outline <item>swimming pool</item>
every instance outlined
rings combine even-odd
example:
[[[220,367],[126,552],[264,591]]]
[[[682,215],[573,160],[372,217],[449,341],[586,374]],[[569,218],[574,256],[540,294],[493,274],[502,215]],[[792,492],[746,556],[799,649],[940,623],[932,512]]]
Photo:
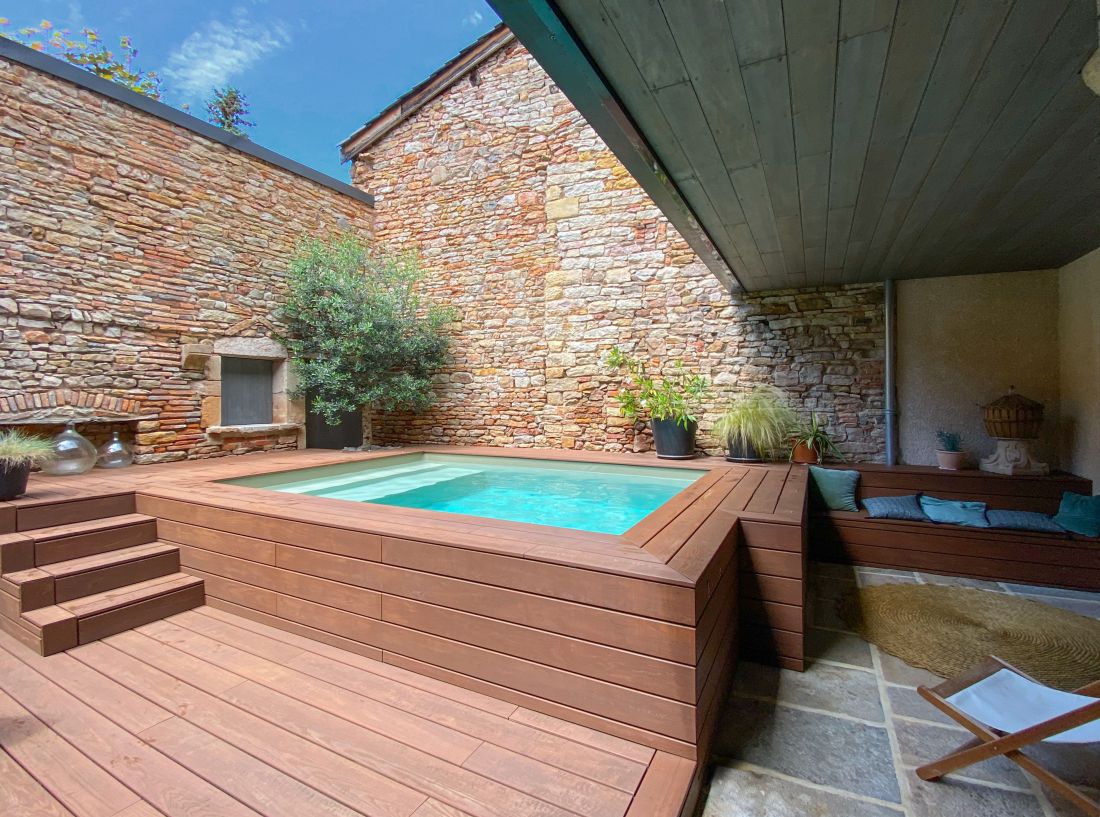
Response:
[[[437,511],[619,535],[708,472],[691,468],[623,465],[472,455],[418,453],[225,480],[229,484],[342,500]]]

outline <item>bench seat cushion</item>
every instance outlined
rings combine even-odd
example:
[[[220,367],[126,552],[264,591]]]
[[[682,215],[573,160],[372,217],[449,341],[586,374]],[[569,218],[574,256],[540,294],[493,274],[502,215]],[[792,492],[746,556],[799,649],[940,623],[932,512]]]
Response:
[[[1035,512],[1012,510],[988,509],[986,515],[991,528],[1005,529],[1060,534],[1064,534],[1065,530],[1048,515]]]

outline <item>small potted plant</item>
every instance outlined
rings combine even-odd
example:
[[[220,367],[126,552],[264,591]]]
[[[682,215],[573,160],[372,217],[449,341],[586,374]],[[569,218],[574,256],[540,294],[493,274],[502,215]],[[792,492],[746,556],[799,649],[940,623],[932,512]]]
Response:
[[[800,426],[790,440],[792,447],[790,458],[791,462],[810,464],[820,464],[825,456],[830,454],[843,461],[844,455],[836,446],[827,431],[825,425],[816,413],[811,413],[810,421]]]
[[[695,456],[695,436],[697,429],[695,409],[709,390],[708,381],[702,376],[687,372],[681,360],[674,364],[672,373],[659,379],[648,374],[644,362],[633,359],[616,347],[610,350],[606,364],[614,370],[625,370],[626,386],[615,395],[622,416],[635,421],[649,420],[658,458],[687,459]]]
[[[53,455],[53,448],[48,440],[28,435],[17,429],[0,432],[0,502],[17,498],[25,493],[31,467],[49,460]]]
[[[938,444],[936,452],[939,468],[945,470],[963,470],[966,455],[962,448],[962,439],[959,433],[940,430],[936,433]]]
[[[727,444],[727,460],[735,462],[761,462],[763,458],[782,446],[796,424],[796,415],[779,390],[771,386],[758,386],[752,390],[736,396],[731,402],[727,410],[714,424],[714,433]]]

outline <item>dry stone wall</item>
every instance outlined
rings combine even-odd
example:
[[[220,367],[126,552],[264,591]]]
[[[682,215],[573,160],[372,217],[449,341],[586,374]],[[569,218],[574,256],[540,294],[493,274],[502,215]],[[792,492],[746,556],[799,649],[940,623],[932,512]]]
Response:
[[[513,43],[357,156],[353,171],[355,184],[375,194],[375,239],[395,250],[419,249],[428,275],[426,290],[462,310],[454,336],[454,361],[438,379],[439,400],[426,415],[384,417],[377,432],[387,441],[554,447],[611,451],[648,449],[650,437],[620,417],[613,396],[620,381],[601,366],[602,355],[614,344],[665,365],[679,359],[711,378],[716,389],[702,417],[702,445],[716,454],[721,444],[705,432],[730,394],[759,382],[779,386],[804,413],[819,411],[845,452],[858,461],[879,459],[884,445],[882,422],[884,334],[881,286],[865,285],[729,296],[521,44]]]
[[[147,417],[121,426],[136,437],[138,460],[147,462],[298,446],[299,431],[285,428],[249,436],[207,435],[202,410],[216,404],[220,383],[207,365],[185,366],[184,351],[211,347],[227,338],[267,338],[277,329],[269,321],[279,299],[286,260],[300,234],[346,227],[369,234],[371,210],[364,202],[164,120],[42,72],[0,58],[0,420],[38,408],[37,416],[56,414],[74,404],[87,416],[98,416],[104,399],[128,401],[131,416]]]

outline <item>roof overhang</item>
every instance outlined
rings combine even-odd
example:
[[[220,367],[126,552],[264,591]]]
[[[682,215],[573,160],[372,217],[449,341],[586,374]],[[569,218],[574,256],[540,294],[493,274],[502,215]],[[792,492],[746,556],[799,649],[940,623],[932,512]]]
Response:
[[[1082,82],[1082,70],[1097,48],[1097,0],[964,3],[947,1],[842,3],[838,0],[804,0],[796,4],[750,0],[488,0],[677,228],[724,281],[732,282],[727,266],[747,290],[1057,267],[1100,246],[1100,99]]]

